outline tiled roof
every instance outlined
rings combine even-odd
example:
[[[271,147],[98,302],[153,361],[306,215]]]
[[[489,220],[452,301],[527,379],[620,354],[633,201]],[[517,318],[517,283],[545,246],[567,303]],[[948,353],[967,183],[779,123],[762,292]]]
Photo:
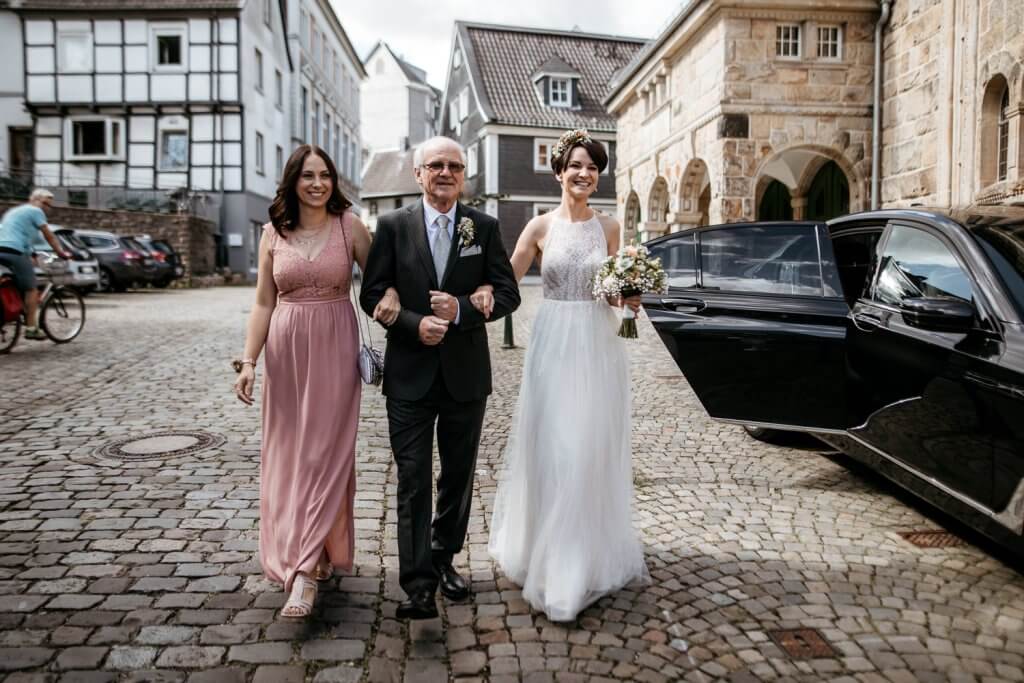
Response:
[[[615,131],[616,119],[607,113],[602,103],[609,83],[617,71],[626,65],[642,47],[645,41],[627,37],[590,34],[574,31],[563,31],[457,22],[456,29],[460,34],[482,109],[489,120],[502,124],[559,128],[585,127],[600,131]],[[554,56],[580,74],[580,109],[553,108],[544,105],[537,96],[531,76]]]
[[[415,180],[413,165],[413,149],[405,151],[396,150],[377,152],[372,156],[362,178],[361,189],[361,197],[365,199],[377,196],[413,195],[420,194],[421,190]]]
[[[551,56],[542,63],[531,75],[532,78],[545,74],[571,75],[577,77],[582,77],[582,75],[560,57],[556,54]]]
[[[30,10],[98,11],[111,10],[127,11],[184,10],[240,9],[245,0],[23,0],[19,3],[9,2],[5,4],[13,9]]]

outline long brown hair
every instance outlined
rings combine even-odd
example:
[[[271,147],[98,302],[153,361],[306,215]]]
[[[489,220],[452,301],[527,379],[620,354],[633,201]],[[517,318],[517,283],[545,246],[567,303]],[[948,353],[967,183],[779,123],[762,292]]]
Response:
[[[340,192],[338,172],[330,156],[319,146],[304,144],[297,147],[290,156],[285,164],[275,197],[269,208],[269,217],[279,236],[286,237],[285,232],[295,230],[298,224],[299,204],[296,188],[306,158],[311,154],[319,156],[324,162],[331,178],[332,188],[326,207],[328,212],[337,215],[343,214],[353,204]]]

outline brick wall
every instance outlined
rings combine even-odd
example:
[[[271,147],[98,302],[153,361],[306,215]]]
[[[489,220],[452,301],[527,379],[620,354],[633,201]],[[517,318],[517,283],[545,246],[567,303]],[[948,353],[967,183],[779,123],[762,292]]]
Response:
[[[156,239],[161,239],[169,243],[181,256],[185,270],[183,280],[190,284],[193,278],[212,274],[215,269],[215,259],[214,224],[210,221],[190,215],[163,214],[128,211],[93,209],[63,206],[55,206],[47,213],[50,223],[64,227],[82,229],[102,230],[121,235],[147,234]],[[0,213],[21,202],[0,201]]]

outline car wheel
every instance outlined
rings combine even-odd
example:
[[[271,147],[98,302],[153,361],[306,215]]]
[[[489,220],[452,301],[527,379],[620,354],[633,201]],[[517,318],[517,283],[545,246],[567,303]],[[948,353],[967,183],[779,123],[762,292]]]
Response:
[[[101,268],[99,274],[99,282],[97,286],[97,291],[104,293],[112,292],[113,279],[110,271],[105,268]]]
[[[749,436],[757,440],[768,443],[774,443],[785,431],[747,425],[742,426]]]
[[[153,287],[162,289],[167,288],[170,284],[172,280],[170,279],[164,279],[153,283]]]

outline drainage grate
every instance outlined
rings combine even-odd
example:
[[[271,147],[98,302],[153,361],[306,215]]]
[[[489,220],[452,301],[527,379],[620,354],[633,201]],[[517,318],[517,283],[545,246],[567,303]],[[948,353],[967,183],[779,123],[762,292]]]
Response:
[[[937,548],[956,547],[964,545],[964,541],[955,535],[949,532],[940,530],[919,530],[915,531],[902,532],[898,534],[908,542],[920,548]]]
[[[118,467],[135,464],[143,465],[154,460],[166,465],[182,463],[205,451],[210,451],[209,455],[217,452],[216,449],[226,443],[226,438],[218,434],[194,430],[163,431],[121,438],[107,443],[90,452],[70,454],[71,459],[82,464]]]
[[[836,657],[837,653],[833,648],[816,629],[785,629],[768,631],[769,637],[793,659],[807,659]]]

